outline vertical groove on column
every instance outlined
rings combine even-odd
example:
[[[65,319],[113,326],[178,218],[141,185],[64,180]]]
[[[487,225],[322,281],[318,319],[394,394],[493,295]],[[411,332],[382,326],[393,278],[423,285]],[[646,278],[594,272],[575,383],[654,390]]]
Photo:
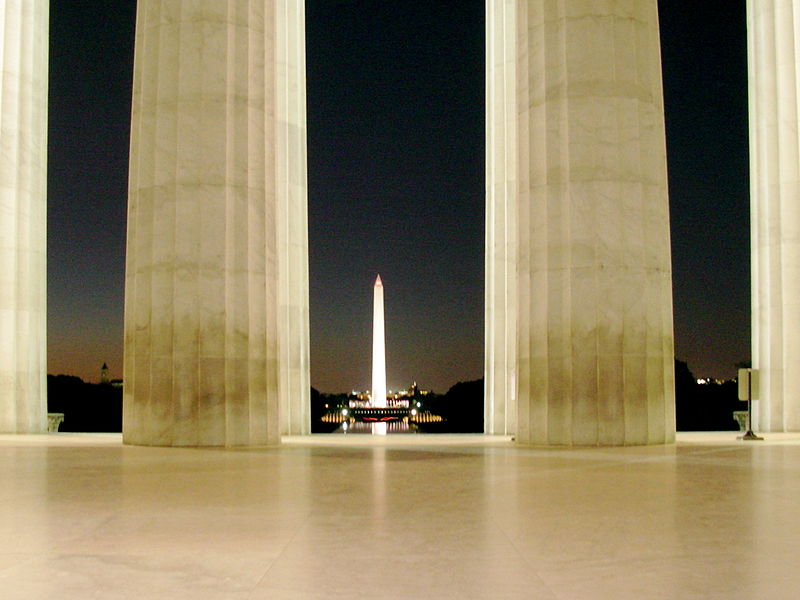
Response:
[[[276,119],[276,161],[275,165],[277,220],[279,221],[277,245],[288,250],[291,224],[290,213],[290,176],[288,163],[282,163],[280,157],[288,157],[290,142],[289,119],[290,73],[288,40],[280,35],[280,26],[276,31],[275,45],[276,61],[276,79],[285,83],[278,92],[275,103]],[[278,358],[279,364],[286,364],[286,357],[284,353],[289,351],[292,333],[291,325],[288,321],[289,315],[288,300],[292,283],[289,264],[291,251],[280,254],[278,262],[279,284],[277,304],[278,308],[278,334],[280,341]],[[289,433],[293,416],[287,399],[292,392],[291,379],[283,368],[279,368],[279,389],[281,389],[281,433]],[[288,2],[277,0],[275,4],[275,18],[277,22],[288,23]]]
[[[27,312],[26,306],[30,292],[26,271],[27,253],[26,232],[30,200],[25,198],[26,190],[22,163],[25,159],[23,145],[26,129],[24,110],[24,91],[22,58],[24,53],[25,23],[23,16],[23,5],[19,3],[12,3],[14,10],[11,18],[9,36],[17,45],[12,53],[13,63],[7,63],[12,77],[17,76],[17,81],[8,86],[13,92],[11,105],[14,122],[9,125],[15,129],[13,155],[9,183],[15,197],[12,212],[14,221],[13,228],[13,258],[12,271],[14,275],[12,306],[11,337],[13,341],[11,363],[13,388],[10,395],[13,400],[11,416],[4,418],[3,431],[25,431],[25,398],[21,396],[20,383],[30,386],[28,371],[26,364],[29,351],[24,345],[24,324]],[[14,34],[18,35],[18,40],[14,40]]]
[[[236,252],[236,236],[244,237],[250,244],[249,230],[245,221],[243,231],[238,220],[238,180],[231,181],[231,173],[236,171],[237,146],[236,141],[243,136],[247,141],[247,131],[242,132],[237,128],[235,103],[236,99],[235,88],[237,80],[236,64],[237,60],[237,16],[235,7],[230,0],[221,1],[225,6],[227,29],[225,39],[226,46],[225,51],[226,60],[225,71],[225,169],[226,179],[224,207],[225,211],[224,250],[225,263],[223,287],[223,304],[226,314],[222,345],[224,379],[223,387],[225,398],[225,440],[231,445],[242,445],[240,433],[241,425],[237,408],[249,408],[239,395],[236,383],[236,371],[238,366],[235,330],[240,311],[233,299],[237,294],[237,274],[240,258]],[[245,304],[245,310],[250,301],[246,295],[238,301]]]
[[[772,372],[763,378],[765,396],[772,407],[763,425],[764,431],[780,431],[783,411],[783,336],[784,332],[782,311],[775,305],[781,301],[781,252],[774,249],[770,243],[772,223],[780,223],[779,193],[774,187],[780,176],[779,156],[775,148],[780,126],[778,114],[779,79],[775,2],[762,3],[762,11],[769,3],[769,13],[773,19],[761,18],[764,28],[762,35],[765,51],[762,71],[767,78],[764,87],[765,95],[761,126],[766,133],[764,151],[767,167],[763,175],[767,178],[763,189],[765,226],[762,245],[766,261],[764,289],[766,296],[765,303],[768,313],[769,343],[765,348],[767,352],[766,364],[773,366]]]
[[[782,77],[781,66],[782,50],[780,46],[783,41],[782,37],[781,18],[778,12],[778,2],[770,1],[773,19],[770,25],[772,30],[770,53],[773,62],[771,66],[776,72],[770,91],[774,104],[774,111],[771,116],[773,122],[774,147],[770,149],[770,164],[774,171],[767,193],[770,201],[768,214],[771,226],[778,225],[783,222],[783,199],[780,190],[780,184],[782,180],[783,154],[782,150],[785,133],[782,129],[782,102],[784,98],[782,87],[785,82]],[[779,306],[777,312],[773,313],[774,325],[780,343],[773,346],[773,356],[770,357],[773,364],[780,365],[774,381],[776,385],[772,403],[774,409],[769,430],[782,430],[784,409],[784,400],[786,393],[786,327],[784,323],[787,315],[784,310],[784,254],[779,250],[773,254],[774,248],[770,247],[770,267],[769,290],[776,289],[779,293],[774,299],[770,297],[770,304]],[[783,238],[782,230],[779,238]]]
[[[783,233],[780,229],[780,225],[783,221],[782,200],[780,191],[781,171],[781,78],[779,41],[780,33],[776,3],[772,1],[771,12],[773,19],[770,23],[770,37],[769,58],[771,62],[768,68],[774,69],[774,75],[767,90],[770,95],[771,114],[766,119],[766,126],[773,139],[768,141],[768,171],[770,179],[765,190],[768,200],[766,216],[768,217],[766,240],[772,241],[773,236],[770,230],[774,227],[779,229],[778,239],[783,239]],[[771,378],[774,388],[770,400],[773,408],[767,431],[783,430],[783,421],[786,377],[785,344],[787,333],[785,322],[786,315],[783,309],[784,297],[783,281],[784,255],[781,249],[775,249],[769,241],[767,245],[768,263],[768,306],[772,309],[770,317],[773,343],[770,348],[770,363],[775,366],[775,377]],[[773,296],[773,290],[778,292]]]
[[[556,306],[563,311],[560,338],[558,342],[559,350],[555,358],[558,363],[557,371],[561,371],[564,387],[561,391],[551,387],[550,408],[562,411],[562,423],[548,429],[548,440],[552,445],[574,444],[575,430],[572,417],[575,400],[575,355],[573,289],[572,281],[575,244],[570,243],[564,244],[564,240],[570,238],[573,213],[572,166],[571,153],[572,145],[570,115],[569,78],[568,33],[566,27],[560,27],[558,31],[559,49],[562,60],[559,76],[564,78],[564,84],[559,86],[560,100],[555,106],[560,111],[561,127],[559,145],[561,152],[558,165],[563,171],[564,194],[556,195],[555,201],[563,204],[557,237],[565,256],[559,257],[557,252],[547,252],[548,259],[556,259],[555,264],[551,263],[562,277],[561,286],[548,287],[551,293],[558,294],[558,302],[551,302],[548,307],[549,312]],[[566,19],[565,0],[556,1],[559,23]],[[551,183],[549,176],[546,184]],[[556,187],[563,184],[556,182]]]
[[[782,351],[784,362],[782,388],[784,392],[781,402],[782,421],[780,427],[795,431],[800,430],[800,413],[796,399],[800,393],[800,381],[796,374],[796,366],[800,356],[800,336],[797,332],[800,327],[800,286],[797,281],[800,274],[800,182],[798,147],[800,143],[798,136],[797,60],[794,49],[797,33],[792,13],[794,2],[782,4],[782,14],[776,13],[777,92],[778,96],[778,175],[781,236],[785,247],[780,265],[780,277],[782,309],[785,321]]]
[[[530,111],[521,110],[522,106],[528,106],[529,90],[529,79],[521,75],[534,68],[530,63],[527,45],[521,42],[527,29],[529,7],[527,2],[515,2],[515,59],[514,88],[515,96],[513,102],[516,127],[515,162],[517,169],[517,189],[513,199],[518,221],[516,236],[521,231],[528,229],[530,203],[526,201],[530,188],[529,151],[529,119]],[[530,301],[530,255],[529,248],[519,236],[517,239],[515,268],[511,275],[515,277],[517,306],[514,315],[517,329],[514,342],[516,346],[516,429],[517,439],[531,437],[530,423],[537,422],[530,415],[531,403],[520,403],[519,398],[527,394],[534,383],[531,379],[541,372],[532,363],[532,338],[524,334],[530,329],[529,319],[535,318],[535,313]]]
[[[486,62],[485,66],[486,110],[485,136],[486,142],[486,193],[485,270],[485,334],[484,338],[485,354],[484,395],[484,428],[487,433],[492,433],[495,428],[494,424],[493,409],[494,400],[493,393],[495,339],[491,321],[494,308],[492,304],[496,283],[491,272],[492,250],[495,237],[493,227],[496,211],[492,198],[492,184],[494,173],[490,159],[493,155],[492,127],[494,126],[493,118],[496,107],[491,103],[495,101],[492,90],[493,83],[493,56],[494,40],[492,34],[492,21],[495,17],[494,6],[491,0],[485,2],[486,36]]]

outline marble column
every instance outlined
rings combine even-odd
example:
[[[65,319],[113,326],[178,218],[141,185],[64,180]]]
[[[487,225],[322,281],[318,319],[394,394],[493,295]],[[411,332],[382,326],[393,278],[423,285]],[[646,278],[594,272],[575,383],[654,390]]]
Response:
[[[486,178],[485,273],[485,310],[484,429],[487,434],[510,435],[516,430],[516,213],[516,111],[515,56],[516,52],[515,13],[516,0],[487,0],[486,7]]]
[[[288,418],[285,412],[309,393],[296,388],[308,377],[301,357],[307,352],[307,295],[305,213],[305,109],[295,105],[304,101],[304,62],[302,50],[302,2],[295,0],[139,0],[134,68],[125,313],[125,371],[123,431],[125,443],[149,445],[254,445],[279,443],[281,432],[299,427],[301,408]]]
[[[281,418],[281,430],[282,434],[299,435],[310,434],[310,361],[307,198],[305,40],[305,3],[301,0],[276,0],[277,68],[277,173],[279,205],[278,243],[281,250],[279,280],[279,338]]]
[[[759,388],[754,405],[754,428],[763,431],[800,431],[800,281],[800,139],[798,129],[800,59],[797,52],[797,45],[800,41],[800,10],[794,0],[747,0],[748,21],[751,207],[752,365],[759,373]]]
[[[0,432],[13,433],[43,432],[47,430],[46,372],[46,183],[49,0],[4,0],[0,7]]]
[[[674,375],[669,224],[659,38],[656,0],[629,2],[575,2],[571,0],[529,0],[516,3],[516,41],[518,165],[517,343],[518,409],[517,440],[522,443],[556,445],[616,445],[669,443],[674,440]]]

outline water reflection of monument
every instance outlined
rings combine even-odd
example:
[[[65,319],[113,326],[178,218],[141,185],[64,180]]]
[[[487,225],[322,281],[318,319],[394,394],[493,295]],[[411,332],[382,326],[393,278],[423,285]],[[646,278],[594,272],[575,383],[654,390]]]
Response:
[[[343,423],[338,431],[339,433],[360,434],[385,435],[391,433],[409,433],[413,431],[408,421],[399,421],[372,423],[358,421],[348,422]]]

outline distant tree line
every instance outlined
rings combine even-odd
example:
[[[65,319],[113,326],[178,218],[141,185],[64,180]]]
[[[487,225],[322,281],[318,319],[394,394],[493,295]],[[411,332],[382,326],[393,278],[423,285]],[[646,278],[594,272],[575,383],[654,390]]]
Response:
[[[80,377],[65,375],[48,375],[48,413],[64,413],[64,419],[59,428],[59,432],[122,432],[122,388],[108,383],[95,384],[84,382]]]
[[[420,430],[427,433],[482,433],[484,429],[484,380],[483,378],[476,380],[456,383],[444,395],[430,394],[424,398],[422,409],[443,417],[443,421],[439,423],[428,423],[420,424]]]
[[[713,383],[699,384],[685,362],[675,360],[676,426],[677,431],[737,431],[739,427],[733,416],[734,411],[747,410],[747,403],[738,400],[738,384],[736,380],[729,380],[722,383]]]
[[[738,431],[738,425],[733,416],[733,412],[747,410],[747,403],[738,400],[738,385],[735,379],[719,383],[699,384],[685,362],[675,360],[676,430],[681,431]],[[423,409],[443,417],[443,422],[420,424],[420,431],[432,433],[472,433],[483,432],[484,400],[483,378],[477,380],[457,383],[442,395],[431,393],[423,397]],[[329,410],[336,410],[347,406],[348,394],[322,394],[312,388],[312,431],[316,433],[331,432],[339,425],[322,423],[320,419]]]
[[[81,378],[67,375],[48,375],[48,413],[64,413],[65,418],[58,431],[65,432],[122,432],[122,388],[108,383],[97,384],[84,382]],[[734,431],[739,429],[732,412],[747,409],[747,404],[738,400],[736,380],[719,383],[699,384],[684,361],[675,361],[676,421],[677,431]],[[416,398],[422,405],[419,410],[442,416],[443,422],[419,424],[419,431],[431,433],[479,433],[483,431],[484,403],[483,378],[476,380],[456,383],[444,394],[429,393]],[[340,426],[335,423],[323,423],[322,418],[326,413],[339,411],[348,405],[348,394],[322,394],[312,387],[310,399],[311,433],[330,433]]]

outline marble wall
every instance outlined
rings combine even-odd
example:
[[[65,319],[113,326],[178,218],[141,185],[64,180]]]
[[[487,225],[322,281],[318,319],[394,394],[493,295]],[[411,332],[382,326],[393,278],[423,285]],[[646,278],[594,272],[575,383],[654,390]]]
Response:
[[[529,0],[516,3],[516,87],[518,151],[517,260],[517,440],[523,443],[555,445],[618,445],[668,443],[674,440],[675,426],[670,244],[657,0],[630,2],[574,2],[570,0]]]
[[[305,105],[302,1],[140,0],[138,5],[134,77],[126,280],[123,436],[126,443],[153,445],[251,445],[279,443],[281,433],[308,431],[308,341],[307,258],[305,220]]]
[[[800,25],[796,3],[791,0],[747,0],[748,19],[751,207],[752,366],[759,371],[759,387],[754,404],[753,427],[762,431],[800,431],[800,330],[800,138],[798,134],[798,112],[800,108],[798,85],[800,70],[797,45],[800,40]]]
[[[46,387],[46,196],[49,0],[3,0],[0,10],[0,432],[25,433],[47,431]]]

